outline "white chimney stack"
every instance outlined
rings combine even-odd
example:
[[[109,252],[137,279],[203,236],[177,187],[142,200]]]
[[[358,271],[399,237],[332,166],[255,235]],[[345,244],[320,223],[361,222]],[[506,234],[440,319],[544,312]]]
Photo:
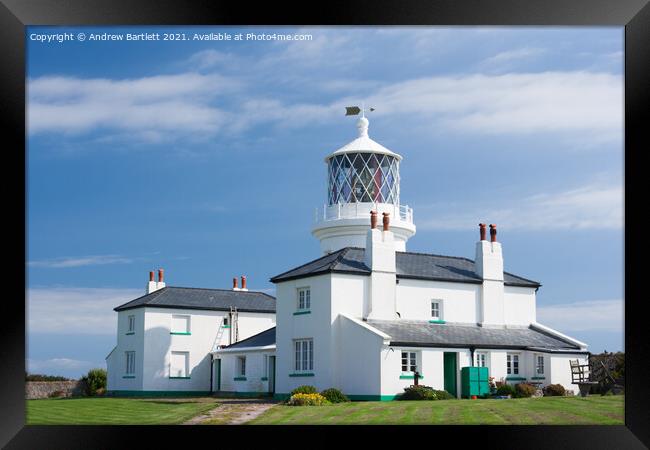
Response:
[[[365,253],[365,263],[371,270],[370,283],[368,292],[369,294],[366,318],[373,319],[392,320],[396,319],[396,256],[394,236],[389,226],[389,213],[383,213],[383,227],[381,231],[376,227],[377,221],[377,211],[371,211],[371,227],[367,233]]]
[[[481,310],[479,316],[479,322],[484,325],[501,325],[505,324],[503,258],[501,245],[497,240],[497,232],[496,225],[490,223],[490,241],[488,242],[485,235],[485,224],[479,224],[480,230],[480,240],[476,245],[475,271],[483,280],[481,291]]]
[[[154,281],[154,271],[149,271],[149,281],[147,287],[146,293],[149,294],[165,287],[164,278],[164,270],[159,268],[158,273],[158,282]]]

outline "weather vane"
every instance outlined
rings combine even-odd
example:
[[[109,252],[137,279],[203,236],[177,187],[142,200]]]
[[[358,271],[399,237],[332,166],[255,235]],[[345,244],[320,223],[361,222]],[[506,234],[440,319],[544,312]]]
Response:
[[[346,116],[355,115],[359,115],[357,114],[362,113],[362,117],[365,117],[365,112],[371,112],[375,110],[376,109],[371,107],[367,109],[366,110],[363,102],[361,107],[357,106],[355,106],[345,107],[346,111]]]

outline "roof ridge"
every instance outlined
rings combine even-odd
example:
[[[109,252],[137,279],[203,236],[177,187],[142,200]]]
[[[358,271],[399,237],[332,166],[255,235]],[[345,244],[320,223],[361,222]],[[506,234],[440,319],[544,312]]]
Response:
[[[286,271],[275,276],[270,279],[272,282],[272,280],[299,269],[323,259],[331,256],[336,253],[340,253],[347,249],[349,247],[345,247],[343,248],[331,253],[329,253],[318,258],[307,262],[302,265],[293,268]],[[338,257],[340,255],[337,255],[337,259]]]
[[[167,286],[165,287],[157,290],[143,295],[120,305],[116,306],[113,310],[117,310],[117,308],[121,308],[124,307],[145,297],[151,296],[150,300],[155,300],[166,288],[167,290]]]
[[[475,261],[466,257],[458,256],[445,255],[430,253],[416,252],[400,251],[396,251],[396,253],[410,254],[417,255],[430,256],[448,258],[465,260],[473,263]]]
[[[240,341],[238,341],[225,347],[223,347],[224,349],[233,347],[234,346],[238,345],[247,341],[262,334],[276,329],[276,326],[274,326],[270,328],[262,331],[258,333]]]
[[[232,292],[236,292],[246,294],[259,294],[266,295],[272,298],[276,298],[262,291],[248,290],[244,291],[240,290],[236,291],[231,289],[219,288],[206,288],[194,287],[172,286],[167,286],[163,289],[171,288],[172,289],[182,289],[205,290],[213,291]]]

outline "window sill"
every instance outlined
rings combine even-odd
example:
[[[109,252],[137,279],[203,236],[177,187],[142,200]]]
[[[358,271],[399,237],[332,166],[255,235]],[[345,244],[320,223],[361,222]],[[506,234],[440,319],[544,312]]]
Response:
[[[436,319],[438,320],[429,320],[429,323],[438,324],[445,324],[446,322],[447,321]]]
[[[126,332],[125,335],[133,335],[136,333],[134,332]]]
[[[315,376],[314,373],[292,373],[288,375],[290,376],[288,377],[311,377]]]
[[[525,377],[515,376],[506,376],[506,380],[521,381],[525,381],[526,379]]]
[[[412,374],[403,374],[398,378],[403,379],[414,379],[414,375]],[[420,374],[418,378],[419,379],[423,379],[424,377],[424,376]]]
[[[268,381],[268,377],[261,377],[261,381]]]
[[[191,333],[189,332],[170,332],[170,335],[191,335]]]
[[[533,380],[544,380],[546,379],[545,376],[536,376],[531,378]]]
[[[236,381],[246,381],[247,379],[247,377],[243,376],[239,376],[241,377],[234,377],[233,380]]]
[[[306,310],[302,311],[297,311],[292,314],[294,315],[300,315],[309,314],[312,312],[309,310]]]
[[[170,376],[169,379],[190,379],[189,375],[188,377],[178,377]]]
[[[126,375],[121,378],[125,379],[134,379],[135,377],[135,375]]]
[[[222,328],[231,328],[231,326],[229,325],[223,325]]]

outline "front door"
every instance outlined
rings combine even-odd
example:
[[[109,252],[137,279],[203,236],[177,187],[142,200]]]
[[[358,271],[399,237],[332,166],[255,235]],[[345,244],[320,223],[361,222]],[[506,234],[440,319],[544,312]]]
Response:
[[[455,397],[457,397],[457,352],[444,352],[444,389],[448,392]]]
[[[269,392],[271,393],[275,393],[275,375],[276,357],[274,356],[270,356],[269,359]]]
[[[217,392],[221,391],[221,359],[216,359],[216,371],[215,369],[216,375],[216,390]]]

